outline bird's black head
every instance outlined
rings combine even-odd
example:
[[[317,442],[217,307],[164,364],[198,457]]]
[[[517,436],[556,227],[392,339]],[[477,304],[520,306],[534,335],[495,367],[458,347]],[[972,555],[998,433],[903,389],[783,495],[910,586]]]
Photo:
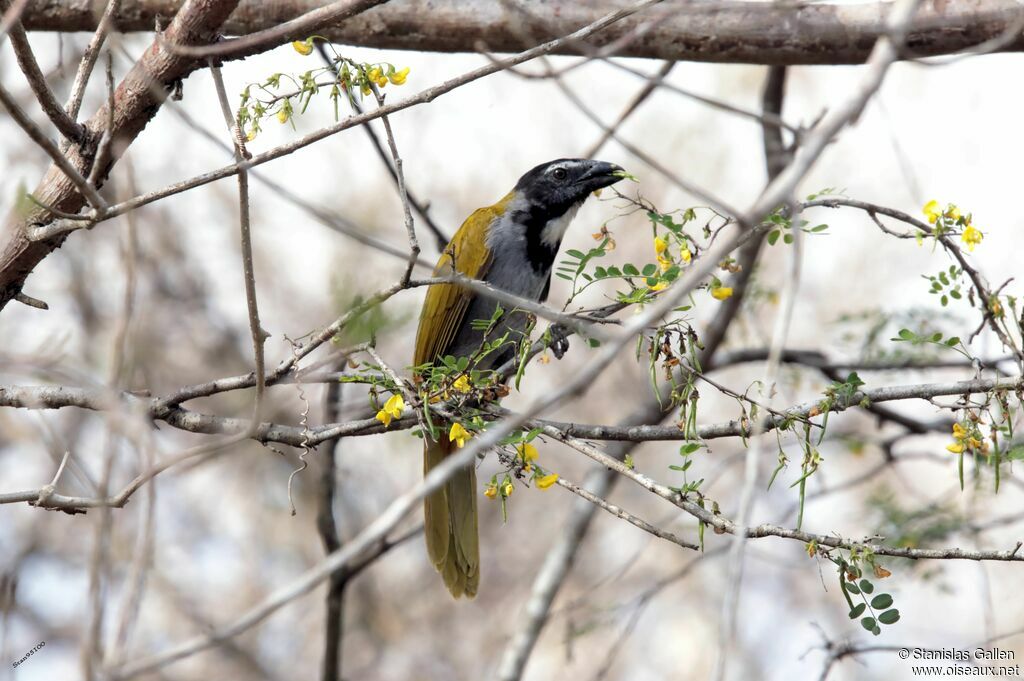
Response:
[[[516,185],[515,190],[533,206],[547,214],[548,219],[559,217],[574,206],[583,202],[590,193],[618,182],[623,176],[623,169],[612,163],[587,159],[559,159],[536,166],[521,177]]]
[[[550,269],[565,231],[576,212],[590,193],[618,182],[624,175],[623,169],[614,164],[588,159],[558,159],[535,167],[521,177],[514,189],[515,200],[509,222],[524,230],[527,256],[535,272],[546,274]]]

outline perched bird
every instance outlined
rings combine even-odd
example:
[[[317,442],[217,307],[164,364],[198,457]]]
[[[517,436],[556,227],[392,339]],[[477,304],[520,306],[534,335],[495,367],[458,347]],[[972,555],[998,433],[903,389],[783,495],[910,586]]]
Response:
[[[454,271],[530,301],[545,301],[550,287],[551,270],[564,233],[583,202],[591,193],[623,179],[623,169],[611,163],[584,159],[560,159],[536,166],[521,177],[512,191],[492,205],[475,211],[465,220],[441,255],[433,273],[439,277]],[[425,531],[428,555],[454,597],[476,595],[479,582],[479,559],[476,480],[475,468],[471,465],[455,474],[443,487],[425,499]],[[484,340],[484,332],[471,324],[475,320],[491,320],[498,302],[454,284],[440,284],[429,287],[422,310],[415,344],[414,365],[419,366],[447,356],[469,357],[478,352]],[[438,441],[424,435],[424,469],[425,475],[456,448],[444,430]],[[488,339],[500,338],[505,331],[521,332],[527,324],[525,313],[505,312]],[[510,345],[479,360],[476,369],[492,369],[510,359],[515,349]]]

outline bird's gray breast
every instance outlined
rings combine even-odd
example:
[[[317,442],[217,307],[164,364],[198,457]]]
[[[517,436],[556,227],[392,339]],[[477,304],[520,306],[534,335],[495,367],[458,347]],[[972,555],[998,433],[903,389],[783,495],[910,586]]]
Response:
[[[544,293],[550,277],[550,266],[539,271],[529,263],[527,252],[527,234],[524,226],[513,222],[510,217],[514,212],[508,211],[490,226],[486,243],[492,255],[492,264],[482,279],[498,289],[533,302],[539,301]],[[463,321],[447,354],[458,356],[468,356],[478,351],[485,339],[483,332],[473,328],[473,320],[491,320],[499,302],[482,294],[474,294]],[[506,335],[508,346],[481,361],[477,368],[490,368],[500,365],[513,355],[513,344],[522,340],[528,317],[522,312],[514,311],[508,304],[501,304],[504,313],[499,323],[491,331],[486,340],[493,342]]]

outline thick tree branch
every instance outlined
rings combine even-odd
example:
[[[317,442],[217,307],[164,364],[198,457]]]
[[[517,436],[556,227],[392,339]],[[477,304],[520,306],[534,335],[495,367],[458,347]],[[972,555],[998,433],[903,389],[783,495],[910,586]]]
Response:
[[[123,80],[115,92],[113,118],[111,153],[106,162],[107,167],[91,173],[98,145],[110,119],[108,104],[101,107],[85,124],[86,140],[83,145],[67,149],[67,161],[82,175],[92,175],[101,183],[119,157],[159,110],[163,99],[157,95],[201,65],[193,59],[172,54],[162,47],[160,43],[203,44],[210,42],[221,25],[237,4],[237,0],[188,0],[158,41],[154,42]],[[65,234],[38,241],[31,241],[25,232],[29,226],[48,223],[55,217],[49,210],[39,207],[24,215],[14,210],[6,220],[6,232],[0,245],[0,309],[19,293],[26,277],[39,262],[64,242]],[[65,213],[77,213],[86,201],[74,182],[58,166],[52,166],[32,194],[42,203]]]
[[[88,226],[162,198],[218,180],[288,154],[351,127],[414,105],[432,101],[439,96],[465,84],[551,52],[562,46],[586,39],[653,4],[658,0],[641,0],[637,4],[605,15],[593,23],[573,33],[526,50],[504,61],[491,63],[421,92],[414,96],[344,120],[247,160],[244,164],[234,163],[228,166],[115,206],[84,224]],[[213,25],[202,31],[196,24],[196,10],[187,11],[195,5],[205,9],[213,0],[190,0],[175,19],[175,23],[153,44],[118,89],[119,96],[124,89],[130,100],[125,107],[118,106],[113,137],[120,133],[129,141],[135,137],[156,112],[162,101],[153,85],[170,86],[198,67],[198,62],[170,54],[162,48],[166,43],[191,44],[209,42],[211,33],[220,23],[224,11],[219,12]],[[37,225],[46,225],[53,219],[44,211],[36,211],[24,218],[14,212],[9,218],[8,242],[0,248],[0,309],[19,293],[26,277],[39,262],[62,244],[68,232],[83,226],[81,222],[69,228],[50,229],[62,224],[57,222],[41,229]],[[75,213],[83,204],[73,194],[55,185],[50,172],[39,187],[56,197],[44,203],[65,213]],[[102,131],[106,118],[105,109],[100,109],[86,126],[91,130]],[[148,108],[136,109],[136,102],[148,103]],[[387,251],[387,244],[373,244]],[[127,143],[116,146],[122,152]],[[405,259],[408,254],[397,251]],[[184,14],[190,18],[179,21]],[[105,177],[106,170],[97,176]]]
[[[625,56],[678,60],[785,65],[864,63],[884,29],[884,21],[893,3],[843,4],[766,3],[705,0],[697,2],[665,2],[662,6],[669,14],[619,53]],[[446,52],[474,52],[481,43],[491,52],[511,52],[521,50],[521,14],[493,0],[393,0],[385,6],[346,20],[342,25],[318,28],[315,32],[339,43],[390,49],[407,49]],[[1022,9],[1014,0],[950,0],[925,4],[909,29],[903,58],[952,54],[987,43],[1006,52],[1024,50],[1024,36],[1011,32]],[[321,0],[282,0],[272,3],[244,0],[223,28],[236,36],[265,31],[321,7]],[[569,33],[615,9],[627,6],[627,0],[544,0],[535,10],[545,16],[550,36]],[[65,1],[32,4],[25,12],[24,23],[29,30],[92,31],[97,25],[89,3]],[[172,16],[181,0],[125,0],[115,22],[121,31],[151,31],[157,15]],[[650,19],[651,13],[627,20],[592,41],[600,46],[617,40]],[[577,53],[573,45],[562,45],[556,53]]]

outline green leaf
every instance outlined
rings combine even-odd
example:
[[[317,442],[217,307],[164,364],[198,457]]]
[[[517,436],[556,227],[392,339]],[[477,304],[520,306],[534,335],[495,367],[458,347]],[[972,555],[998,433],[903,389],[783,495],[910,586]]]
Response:
[[[857,619],[863,613],[867,606],[863,603],[859,603],[850,610],[849,615],[849,619]]]
[[[627,263],[623,265],[623,271],[626,275],[635,276],[639,276],[640,273],[636,266],[631,263]]]
[[[775,230],[770,232],[767,237],[767,241],[770,245],[774,246],[778,239],[781,233],[780,230]]]
[[[954,347],[960,343],[960,338],[955,336],[951,337],[945,341],[945,345],[949,347]]]
[[[878,617],[878,621],[883,624],[890,625],[896,623],[900,618],[900,612],[896,609],[892,609],[881,613]]]
[[[791,233],[787,233],[783,236],[783,240],[785,244],[792,244],[794,240],[794,238],[792,234]]]
[[[653,264],[648,264],[644,266],[642,272],[643,276],[650,277],[657,272],[657,266]]]
[[[861,621],[861,625],[868,631],[873,632],[877,626],[875,619],[872,617],[864,617]]]
[[[1003,455],[1005,459],[1010,460],[1024,460],[1024,445],[1016,445],[1006,452]]]
[[[582,260],[587,256],[579,250],[571,249],[565,252],[567,255],[577,259],[578,260]]]
[[[871,607],[877,609],[882,610],[890,607],[893,603],[893,599],[890,594],[884,593],[886,594],[880,594],[871,600]]]
[[[868,579],[864,579],[860,581],[860,587],[863,593],[867,594],[871,594],[873,591],[873,585]]]
[[[851,583],[846,583],[845,588],[848,592],[855,594],[861,594],[860,590],[855,583],[849,582]]]
[[[701,445],[698,443],[690,443],[680,447],[680,455],[688,455],[700,449]]]
[[[904,328],[899,330],[898,335],[899,339],[906,341],[912,341],[917,339],[917,335],[909,329]]]

